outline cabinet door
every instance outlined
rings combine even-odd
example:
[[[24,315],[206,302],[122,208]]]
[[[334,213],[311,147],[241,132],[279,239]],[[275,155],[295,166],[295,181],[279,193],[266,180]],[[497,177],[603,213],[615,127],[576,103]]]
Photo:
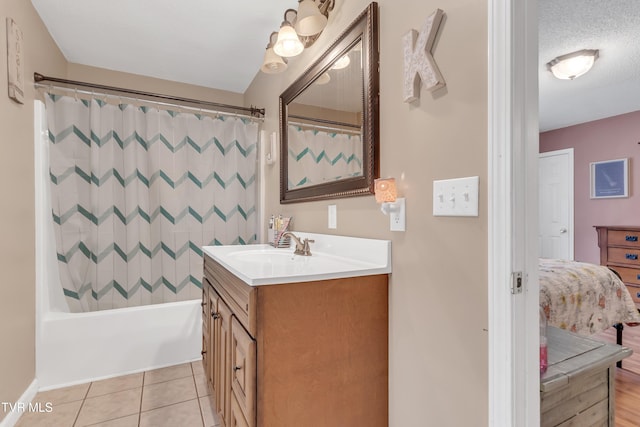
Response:
[[[202,286],[202,299],[201,303],[202,311],[202,348],[201,353],[203,366],[207,380],[209,380],[210,364],[211,355],[210,350],[210,329],[209,302],[209,294],[206,280],[203,279]]]
[[[209,287],[207,284],[207,280],[203,278],[202,287],[202,299],[201,303],[202,311],[202,323],[203,327],[202,328],[203,336],[209,332],[210,321],[210,317],[208,315],[210,309],[209,306]]]
[[[231,400],[231,409],[229,423],[229,427],[249,427],[251,426],[246,420],[234,393],[232,393]]]
[[[209,285],[207,280],[207,285],[209,289],[208,294],[208,303],[209,311],[207,314],[210,324],[209,333],[209,364],[207,374],[207,378],[214,396],[216,391],[217,373],[218,372],[217,361],[218,356],[217,351],[218,342],[217,341],[218,332],[220,327],[219,323],[219,310],[218,305],[219,297],[213,288]]]
[[[231,355],[230,351],[231,327],[231,322],[232,314],[230,310],[223,300],[219,299],[218,303],[219,323],[218,335],[216,339],[217,344],[216,353],[218,371],[216,372],[217,376],[216,389],[216,404],[221,418],[225,425],[229,425],[230,402],[231,386]]]
[[[246,331],[235,317],[232,319],[231,338],[231,361],[232,371],[231,384],[234,395],[250,426],[255,425],[256,387],[256,343]]]

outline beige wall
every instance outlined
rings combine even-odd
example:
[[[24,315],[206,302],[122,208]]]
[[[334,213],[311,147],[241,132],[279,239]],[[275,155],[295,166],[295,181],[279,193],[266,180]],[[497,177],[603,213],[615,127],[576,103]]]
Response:
[[[480,426],[488,424],[488,401],[487,208],[486,204],[487,150],[487,2],[472,0],[448,2],[401,0],[379,0],[380,30],[381,176],[394,176],[399,182],[400,193],[407,198],[407,232],[389,232],[389,219],[381,214],[372,196],[321,202],[279,205],[279,171],[277,165],[267,169],[267,212],[293,214],[295,229],[324,233],[392,239],[393,271],[390,286],[390,426]],[[434,53],[448,86],[432,95],[423,89],[420,101],[408,105],[402,101],[402,35],[410,29],[420,29],[425,19],[438,7],[444,8],[445,15]],[[247,101],[267,108],[265,130],[277,131],[279,95],[349,24],[370,3],[365,0],[337,1],[328,27],[316,44],[289,63],[289,69],[281,75],[258,74],[245,95]],[[439,179],[480,175],[480,216],[476,218],[436,218],[432,216],[432,180]],[[338,227],[335,231],[327,229],[327,207],[337,203]]]
[[[0,48],[0,124],[0,196],[2,200],[0,214],[0,402],[15,402],[35,378],[35,264],[34,163],[33,102],[34,98],[33,71],[62,75],[66,73],[66,62],[49,35],[29,1],[21,0],[3,0],[0,4],[1,33]],[[5,20],[8,16],[13,18],[23,33],[25,100],[23,106],[7,98],[7,72],[6,31]],[[4,414],[0,408],[0,419],[4,418]]]
[[[70,63],[68,67],[67,79],[99,84],[113,86],[147,92],[163,94],[193,99],[240,106],[244,105],[244,95],[238,93],[207,88],[134,74],[120,72],[82,65],[78,64]]]

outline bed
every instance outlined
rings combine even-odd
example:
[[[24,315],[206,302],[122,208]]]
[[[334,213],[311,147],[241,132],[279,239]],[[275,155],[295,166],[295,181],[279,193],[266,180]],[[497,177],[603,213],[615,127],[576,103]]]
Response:
[[[632,326],[640,325],[640,315],[625,285],[614,272],[603,266],[592,264],[566,260],[539,258],[540,304],[547,317],[548,324],[583,335],[590,335],[603,331],[616,324],[625,324]],[[618,333],[618,342],[622,340]],[[617,329],[621,333],[621,326]]]

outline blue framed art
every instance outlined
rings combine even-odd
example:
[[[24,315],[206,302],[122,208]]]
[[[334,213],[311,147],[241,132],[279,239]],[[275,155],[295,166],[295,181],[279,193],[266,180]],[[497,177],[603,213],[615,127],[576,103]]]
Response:
[[[625,198],[629,196],[628,191],[628,158],[596,162],[590,163],[591,191],[591,199],[606,198]]]

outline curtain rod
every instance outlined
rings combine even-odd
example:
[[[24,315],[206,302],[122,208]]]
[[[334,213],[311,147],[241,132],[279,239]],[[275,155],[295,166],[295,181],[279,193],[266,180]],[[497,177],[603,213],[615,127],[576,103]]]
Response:
[[[36,83],[47,82],[51,82],[91,88],[106,91],[114,91],[131,95],[148,97],[189,104],[194,104],[203,106],[236,111],[243,111],[247,112],[253,117],[264,117],[265,113],[265,109],[252,106],[248,107],[237,106],[212,102],[187,98],[173,96],[162,94],[146,92],[137,90],[84,82],[45,76],[34,71],[34,80]]]
[[[318,125],[311,123],[299,122],[293,121],[289,121],[288,125],[292,125],[302,127],[306,127],[314,129],[332,131],[341,133],[358,135],[361,133],[359,129],[349,129],[334,127]]]
[[[296,115],[288,114],[288,118],[303,120],[307,120],[319,123],[348,127],[356,129],[361,129],[361,126],[349,123],[330,120],[324,119],[314,118]]]

